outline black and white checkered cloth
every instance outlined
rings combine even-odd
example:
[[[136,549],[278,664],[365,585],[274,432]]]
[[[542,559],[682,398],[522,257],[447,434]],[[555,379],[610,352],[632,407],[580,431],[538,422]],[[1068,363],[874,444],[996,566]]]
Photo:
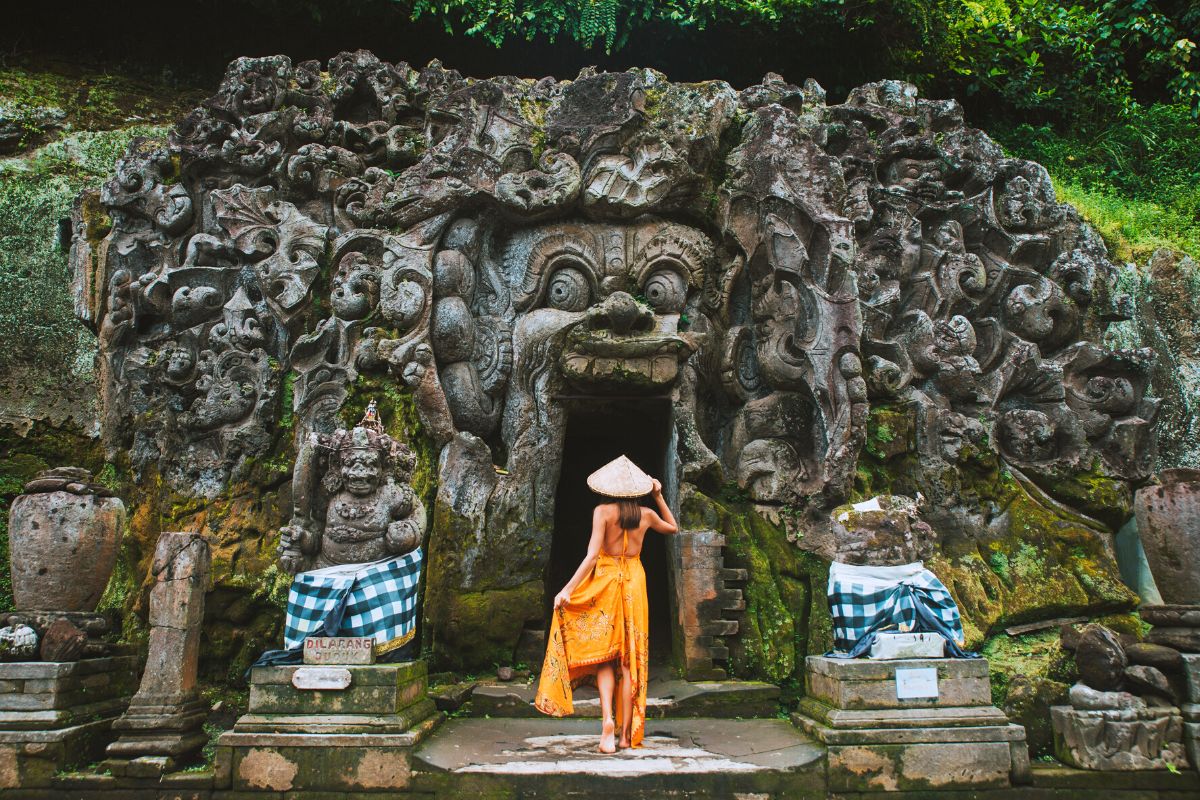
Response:
[[[386,653],[408,643],[415,634],[417,611],[417,592],[422,563],[422,552],[419,548],[405,555],[376,562],[338,566],[296,574],[289,592],[285,628],[285,647],[289,650],[300,648],[307,636],[373,637],[377,654]]]
[[[878,632],[885,631],[938,633],[947,639],[948,650],[959,657],[965,640],[960,614],[953,598],[937,577],[918,562],[895,567],[870,567],[835,563],[831,565],[828,587],[828,600],[834,627],[834,653],[856,656],[866,651]]]

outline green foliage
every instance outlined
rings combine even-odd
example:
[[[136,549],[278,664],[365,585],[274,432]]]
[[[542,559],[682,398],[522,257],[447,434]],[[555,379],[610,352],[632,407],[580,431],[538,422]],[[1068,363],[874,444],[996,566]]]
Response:
[[[624,47],[636,29],[662,30],[701,29],[712,26],[760,33],[766,42],[809,39],[831,48],[865,38],[879,43],[890,75],[906,77],[925,87],[1000,97],[1011,108],[1088,116],[1131,107],[1139,93],[1200,110],[1200,58],[1195,51],[1200,35],[1200,8],[1187,0],[1109,0],[1067,4],[1050,0],[776,0],[670,0],[664,3],[647,0],[414,0],[409,4],[413,18],[440,17],[447,31],[481,37],[497,47],[511,39],[568,38],[587,48],[601,43],[607,53]]]
[[[1114,120],[1080,125],[1066,134],[1050,124],[999,124],[989,131],[1011,154],[1043,163],[1053,178],[1060,200],[1071,203],[1102,234],[1115,259],[1144,261],[1155,248],[1167,246],[1200,258],[1200,124],[1183,105],[1156,104],[1146,107],[1135,105],[1119,113]]]

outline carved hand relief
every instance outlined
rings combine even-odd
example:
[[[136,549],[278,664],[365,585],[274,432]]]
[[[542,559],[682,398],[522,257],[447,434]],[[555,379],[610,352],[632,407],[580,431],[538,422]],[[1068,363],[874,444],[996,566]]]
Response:
[[[435,64],[419,71],[360,52],[295,66],[285,57],[238,59],[215,96],[181,123],[167,142],[135,144],[100,197],[113,222],[99,257],[98,309],[83,309],[100,331],[107,444],[129,450],[135,468],[160,470],[178,491],[214,494],[275,445],[282,418],[295,414],[298,449],[340,428],[339,411],[360,376],[371,375],[411,394],[424,433],[438,449],[467,432],[483,439],[497,464],[556,463],[565,416],[551,409],[555,397],[664,396],[673,400],[682,478],[734,482],[760,504],[826,504],[844,499],[855,476],[872,406],[904,410],[913,418],[911,444],[932,469],[987,451],[1036,479],[1096,468],[1123,480],[1144,477],[1152,461],[1155,400],[1146,398],[1148,354],[1102,349],[1103,328],[1126,309],[1101,243],[1054,194],[1045,171],[1006,157],[984,134],[965,126],[957,103],[921,100],[906,83],[883,82],[858,88],[842,105],[828,105],[815,82],[802,89],[773,76],[739,95],[722,82],[682,86],[649,71],[582,75],[573,82],[466,79]],[[354,517],[364,495],[392,515],[408,503],[403,486],[365,455],[343,460],[339,488],[304,489],[317,500],[290,527],[294,563],[392,553],[413,537],[373,511]],[[519,504],[502,480],[492,505]]]

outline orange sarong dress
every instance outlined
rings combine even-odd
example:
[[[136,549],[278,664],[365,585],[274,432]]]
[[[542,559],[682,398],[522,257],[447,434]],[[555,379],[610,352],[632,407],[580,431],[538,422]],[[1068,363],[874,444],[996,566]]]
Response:
[[[644,735],[648,665],[648,607],[645,572],[638,556],[614,556],[601,551],[591,573],[585,577],[573,591],[569,600],[553,613],[550,635],[535,702],[537,710],[552,716],[566,716],[573,712],[573,688],[593,679],[599,665],[618,660],[629,669],[632,685],[632,703],[631,746],[640,747]],[[618,734],[623,726],[618,691],[614,703]],[[618,686],[622,675],[616,674]]]

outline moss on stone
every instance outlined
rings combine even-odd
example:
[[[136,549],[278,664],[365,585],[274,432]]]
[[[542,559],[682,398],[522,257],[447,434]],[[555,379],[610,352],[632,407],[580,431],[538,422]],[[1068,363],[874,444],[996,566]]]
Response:
[[[758,514],[748,503],[738,503],[734,492],[723,496],[735,498],[732,502],[718,501],[693,489],[686,491],[681,501],[680,518],[683,530],[714,530],[726,537],[726,567],[747,569],[748,579],[743,591],[747,609],[739,617],[739,633],[726,642],[730,650],[730,673],[736,677],[766,680],[782,685],[785,702],[802,694],[805,656],[826,651],[832,643],[832,626],[825,601],[825,586],[828,576],[828,563],[796,547],[784,532]]]
[[[375,400],[386,432],[409,448],[416,458],[410,483],[427,508],[431,508],[437,484],[438,453],[424,429],[412,390],[390,375],[381,376],[360,374],[351,386],[340,411],[342,424],[352,428],[361,419],[371,400]]]
[[[1058,628],[1017,636],[997,635],[988,640],[982,649],[982,654],[988,659],[993,703],[1004,710],[1012,720],[1025,726],[1032,757],[1052,754],[1049,706],[1066,702],[1067,688],[1078,679],[1073,656],[1061,646]]]
[[[479,669],[494,665],[512,663],[515,645],[527,620],[541,618],[544,590],[541,580],[528,582],[517,587],[470,591],[449,592],[439,597],[438,622],[433,648],[433,655],[437,664],[450,669]]]

